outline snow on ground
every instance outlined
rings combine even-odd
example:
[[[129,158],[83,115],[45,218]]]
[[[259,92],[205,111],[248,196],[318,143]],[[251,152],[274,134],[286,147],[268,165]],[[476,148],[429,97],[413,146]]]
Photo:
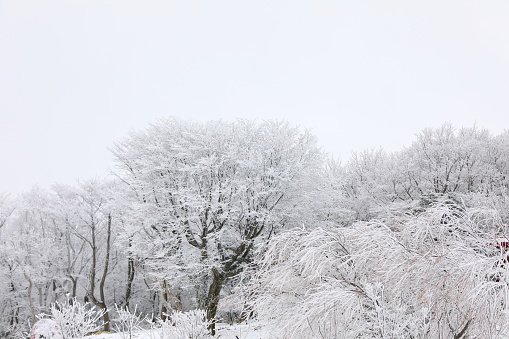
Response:
[[[232,325],[224,324],[217,324],[217,332],[214,338],[221,339],[265,339],[269,338],[267,333],[258,322],[251,322],[249,323],[245,323]],[[129,336],[129,334],[125,333],[101,334],[92,336],[87,338],[99,339],[160,339],[160,338],[156,330],[144,330],[140,331],[134,332],[131,338]]]
[[[237,336],[240,339],[264,339],[268,338],[268,334],[264,330],[260,324],[256,322],[249,323],[245,323],[233,325],[232,326],[226,325],[218,326],[218,331],[217,338],[226,339],[236,339]]]

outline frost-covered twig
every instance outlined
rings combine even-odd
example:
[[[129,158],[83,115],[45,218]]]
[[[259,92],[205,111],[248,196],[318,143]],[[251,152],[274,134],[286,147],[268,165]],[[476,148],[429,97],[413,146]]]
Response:
[[[174,312],[169,319],[165,321],[159,320],[157,330],[161,339],[185,338],[188,339],[208,339],[212,338],[208,329],[210,322],[206,320],[206,313],[202,310],[193,310],[186,312]]]
[[[127,306],[124,310],[124,308],[119,307],[115,304],[116,311],[119,317],[115,321],[114,325],[116,332],[118,332],[123,339],[132,339],[132,335],[134,331],[142,329],[141,324],[147,320],[147,315],[144,316],[140,313],[136,315],[137,309],[137,304],[134,309],[132,313]]]
[[[99,320],[104,315],[104,311],[96,308],[88,303],[83,304],[79,303],[74,297],[71,302],[67,301],[62,303],[57,302],[51,306],[51,316],[54,320],[61,328],[65,339],[72,339],[81,338],[90,333],[98,331],[104,324]]]

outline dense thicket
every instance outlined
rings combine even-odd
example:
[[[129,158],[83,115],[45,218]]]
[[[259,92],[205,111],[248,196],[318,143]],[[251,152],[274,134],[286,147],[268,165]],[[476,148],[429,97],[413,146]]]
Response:
[[[496,240],[496,232],[507,232],[507,227],[489,211],[469,208],[463,209],[450,200],[446,200],[417,215],[395,216],[384,221],[356,222],[353,227],[335,228],[294,229],[285,232],[272,240],[260,260],[256,278],[252,283],[252,288],[257,293],[253,301],[253,307],[259,318],[269,325],[276,338],[507,338],[508,330],[507,308],[509,300],[509,276],[507,268],[507,238]]]
[[[356,153],[344,164],[331,160],[319,150],[313,135],[285,123],[273,122],[255,123],[251,121],[194,123],[167,118],[135,132],[111,148],[117,164],[110,179],[78,182],[75,186],[56,185],[47,191],[37,188],[18,197],[0,196],[0,336],[14,336],[36,320],[38,314],[48,312],[52,303],[76,300],[92,303],[104,310],[104,321],[115,319],[115,303],[119,308],[138,305],[138,310],[159,319],[176,310],[204,309],[208,318],[240,319],[248,313],[282,325],[272,332],[286,338],[298,333],[310,338],[349,338],[360,336],[395,338],[493,336],[503,333],[507,308],[506,247],[499,245],[500,238],[507,235],[509,179],[509,132],[496,136],[476,128],[455,129],[449,124],[422,131],[408,148],[389,154],[380,149]]]

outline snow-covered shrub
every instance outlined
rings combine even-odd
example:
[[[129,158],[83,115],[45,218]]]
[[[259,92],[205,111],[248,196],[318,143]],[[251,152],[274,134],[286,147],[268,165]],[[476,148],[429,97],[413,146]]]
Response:
[[[29,335],[31,329],[30,322],[26,320],[26,323],[18,324],[11,324],[4,319],[0,317],[0,338],[26,339]]]
[[[137,309],[137,304],[134,309],[132,313],[127,306],[124,310],[124,308],[119,308],[116,304],[115,306],[118,317],[115,321],[114,325],[116,332],[118,332],[123,339],[127,338],[131,339],[134,331],[141,330],[142,328],[141,324],[149,319],[145,316],[140,313],[136,315]]]
[[[472,213],[468,210],[459,213],[445,205],[439,205],[416,217],[406,216],[388,220],[384,223],[375,222],[357,223],[348,228],[293,229],[273,238],[259,263],[259,273],[253,284],[253,290],[257,294],[253,306],[259,318],[269,324],[276,338],[463,338],[467,335],[476,338],[498,338],[507,330],[509,305],[509,267],[507,250],[496,243],[496,235],[488,230],[503,229],[500,225],[478,228],[479,211]]]
[[[165,321],[158,321],[158,326],[157,331],[161,339],[207,339],[212,338],[208,329],[210,322],[206,320],[206,313],[202,310],[193,310],[186,312],[174,312],[169,319]]]
[[[30,333],[30,339],[64,339],[61,327],[52,319],[41,319],[35,323]]]
[[[57,302],[51,306],[51,316],[55,322],[59,325],[62,330],[64,339],[70,339],[81,338],[87,334],[98,331],[104,324],[99,320],[104,315],[104,311],[96,308],[88,303],[83,304],[79,303],[75,297],[71,302],[67,301],[62,303]]]

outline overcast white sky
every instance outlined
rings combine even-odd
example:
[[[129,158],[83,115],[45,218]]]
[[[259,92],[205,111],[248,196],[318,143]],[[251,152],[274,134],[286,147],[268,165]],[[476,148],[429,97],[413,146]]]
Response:
[[[346,160],[352,151],[381,146],[388,151],[397,150],[410,143],[419,130],[449,121],[457,127],[477,125],[498,134],[509,127],[509,1],[432,0],[420,1],[352,1],[291,1],[261,0],[252,1],[88,0],[0,0],[0,191],[19,193],[37,184],[45,187],[55,182],[72,183],[76,177],[84,179],[105,174],[112,165],[108,147],[134,129],[143,128],[158,117],[169,115],[196,120],[248,118],[283,119],[312,130],[326,150]]]

